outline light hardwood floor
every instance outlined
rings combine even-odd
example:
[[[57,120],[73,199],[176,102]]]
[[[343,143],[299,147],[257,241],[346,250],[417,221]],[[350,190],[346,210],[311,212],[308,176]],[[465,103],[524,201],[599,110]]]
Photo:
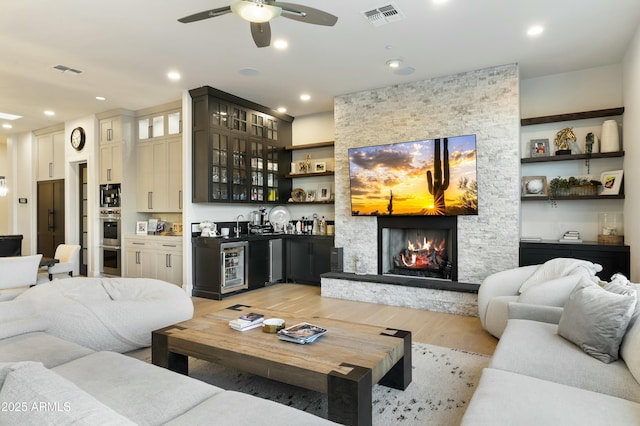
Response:
[[[414,341],[490,355],[494,352],[497,340],[483,329],[478,318],[422,310],[329,298],[320,296],[320,287],[287,283],[280,283],[256,290],[226,297],[221,301],[193,297],[196,317],[237,304],[241,304],[301,314],[311,317],[317,316],[388,327],[411,331]]]

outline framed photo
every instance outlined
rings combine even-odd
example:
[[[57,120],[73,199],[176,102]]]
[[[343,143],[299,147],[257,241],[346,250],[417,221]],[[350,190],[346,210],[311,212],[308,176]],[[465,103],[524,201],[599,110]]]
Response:
[[[330,185],[320,185],[317,191],[316,197],[318,202],[319,201],[326,201],[330,200],[331,194],[331,189]]]
[[[550,155],[549,150],[549,139],[534,139],[530,141],[530,157],[544,157]]]
[[[599,195],[618,195],[620,191],[623,178],[623,170],[617,170],[613,171],[602,172],[600,180],[602,184],[602,190]]]
[[[306,202],[311,202],[316,201],[316,191],[314,190],[309,190],[307,191],[306,192]]]
[[[146,221],[137,221],[136,228],[136,234],[142,234],[146,235],[147,234],[148,226],[148,222]]]
[[[149,219],[148,224],[148,231],[154,233],[158,230],[158,219]]]
[[[523,176],[522,179],[522,197],[549,197],[549,191],[546,176]]]
[[[322,161],[324,162],[315,162],[313,166],[313,173],[323,173],[327,171],[326,162]]]

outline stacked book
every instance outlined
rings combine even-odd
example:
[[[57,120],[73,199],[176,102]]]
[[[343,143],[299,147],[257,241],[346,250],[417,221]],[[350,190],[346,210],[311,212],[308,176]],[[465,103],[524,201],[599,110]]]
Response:
[[[229,321],[229,326],[234,329],[240,331],[244,331],[248,330],[262,326],[264,315],[256,313],[251,312],[243,315],[236,319]]]
[[[582,239],[580,237],[580,233],[577,231],[568,231],[564,233],[563,238],[559,240],[560,242],[569,243],[582,243]]]
[[[286,328],[278,332],[278,338],[281,340],[302,344],[311,343],[321,336],[326,333],[327,330],[318,326],[304,322]]]

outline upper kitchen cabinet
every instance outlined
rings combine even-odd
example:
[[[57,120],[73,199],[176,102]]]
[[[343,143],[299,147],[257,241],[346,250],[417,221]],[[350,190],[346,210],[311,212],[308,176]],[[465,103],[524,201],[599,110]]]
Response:
[[[138,112],[138,139],[136,144],[137,202],[137,212],[182,212],[183,203],[182,182],[182,141],[181,102],[176,102]]]
[[[64,127],[61,125],[53,128],[42,129],[42,132],[35,132],[37,140],[37,181],[64,179],[65,145]]]
[[[124,156],[127,151],[126,147],[130,147],[133,140],[134,115],[132,111],[121,109],[117,109],[98,114],[100,134],[99,143],[99,166],[100,164],[99,176],[100,184],[108,184],[123,183]]]
[[[160,111],[138,117],[138,140],[141,141],[151,139],[161,138],[167,136],[174,136],[182,134],[182,116],[181,108],[175,108],[167,111]]]
[[[283,202],[289,198],[291,190],[291,182],[284,178],[285,171],[289,169],[290,157],[284,149],[292,141],[292,127],[293,117],[219,90],[207,86],[189,91],[193,104],[193,187],[192,198],[193,202],[242,202],[246,203]]]

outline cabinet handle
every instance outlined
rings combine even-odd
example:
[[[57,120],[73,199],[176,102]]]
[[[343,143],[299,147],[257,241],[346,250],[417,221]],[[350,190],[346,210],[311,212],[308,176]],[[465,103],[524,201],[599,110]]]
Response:
[[[111,169],[107,169],[107,181],[111,181]]]
[[[136,251],[136,264],[140,264],[141,263],[140,260],[140,252],[138,251]]]
[[[153,127],[154,126],[150,125],[148,127],[148,132],[149,138],[153,138]]]
[[[178,202],[179,206],[178,205],[180,211],[181,209],[182,211],[183,205],[182,190],[179,190],[179,204]]]
[[[226,286],[226,274],[225,261],[225,257],[224,252],[220,251],[220,277],[221,289],[225,288]]]
[[[48,216],[48,230],[50,231],[54,231],[54,211],[50,209],[47,210]]]
[[[107,129],[107,141],[111,141],[113,137],[113,130],[111,129]]]
[[[49,177],[53,177],[53,163],[50,162],[49,165]]]
[[[162,244],[163,247],[170,247],[175,248],[178,246],[174,244],[172,244],[174,245],[170,244]]]
[[[148,192],[148,209],[152,209],[152,192]]]
[[[166,266],[167,268],[171,268],[172,267],[171,262],[171,254],[166,254]]]

